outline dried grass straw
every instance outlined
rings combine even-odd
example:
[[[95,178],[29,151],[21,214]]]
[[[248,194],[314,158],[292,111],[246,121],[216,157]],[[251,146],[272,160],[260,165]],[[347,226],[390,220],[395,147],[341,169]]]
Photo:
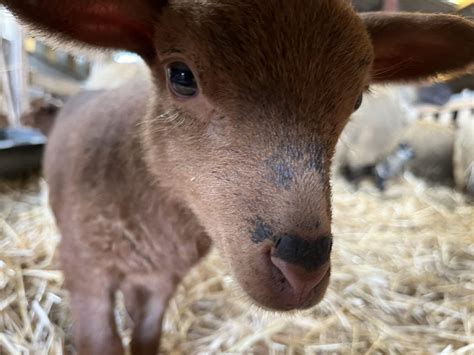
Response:
[[[332,283],[324,302],[308,312],[282,316],[259,311],[240,295],[230,277],[223,273],[219,257],[214,253],[188,276],[172,301],[166,317],[161,352],[172,354],[213,354],[217,353],[296,354],[474,354],[474,206],[466,204],[462,196],[445,187],[430,187],[407,174],[402,180],[392,185],[384,196],[367,183],[356,192],[343,182],[335,181],[334,198],[334,233],[336,237],[334,250]],[[70,349],[70,324],[66,294],[62,288],[62,274],[57,270],[54,256],[58,238],[50,211],[45,206],[45,182],[35,180],[26,184],[0,184],[0,354],[60,354]]]

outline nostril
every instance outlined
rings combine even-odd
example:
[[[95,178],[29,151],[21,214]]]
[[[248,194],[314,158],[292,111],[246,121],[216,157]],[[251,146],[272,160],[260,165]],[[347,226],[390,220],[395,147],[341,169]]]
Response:
[[[291,264],[295,264],[303,267],[309,270],[314,270],[320,267],[329,261],[332,245],[332,238],[324,236],[314,240],[306,240],[293,235],[283,235],[275,238],[275,241],[272,250],[272,255]]]
[[[326,255],[328,255],[331,253],[333,244],[332,239],[333,238],[325,237],[323,238],[322,238],[321,242],[323,246],[322,250],[323,249]]]
[[[277,257],[273,256],[272,255],[271,260],[274,266],[281,272],[292,289],[298,303],[306,301],[313,290],[324,278],[328,272],[330,263],[328,262],[316,270],[309,271],[303,267],[289,263]]]
[[[274,249],[275,247],[277,250],[281,242],[282,238],[281,237],[277,237],[279,238],[276,238],[274,245]]]

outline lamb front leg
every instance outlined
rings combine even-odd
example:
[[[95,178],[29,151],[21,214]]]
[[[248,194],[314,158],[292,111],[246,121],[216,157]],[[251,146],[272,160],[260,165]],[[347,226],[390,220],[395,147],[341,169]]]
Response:
[[[131,347],[131,353],[134,355],[156,355],[159,349],[161,332],[163,317],[168,303],[175,290],[178,280],[160,279],[155,276],[148,277],[141,275],[135,276],[127,276],[121,287],[124,297],[125,307],[133,322],[134,327],[132,336]]]
[[[71,305],[73,316],[74,338],[75,346],[79,355],[118,355],[125,354],[120,337],[116,329],[114,318],[114,290],[106,277],[101,277],[94,273],[94,277],[88,280],[87,284],[79,285],[75,284],[70,290],[71,300]]]

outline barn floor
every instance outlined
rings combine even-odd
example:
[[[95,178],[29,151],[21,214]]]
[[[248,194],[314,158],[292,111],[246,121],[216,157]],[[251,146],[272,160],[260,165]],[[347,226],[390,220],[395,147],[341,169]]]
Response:
[[[214,253],[187,277],[171,304],[166,317],[162,353],[177,354],[253,353],[259,354],[474,354],[474,206],[466,203],[461,195],[443,187],[429,188],[422,181],[406,176],[381,195],[367,182],[356,193],[342,181],[334,182],[334,233],[336,237],[333,255],[333,271],[331,287],[321,305],[304,313],[281,316],[260,311],[243,297],[228,275],[223,273],[219,257]],[[71,349],[67,296],[61,286],[63,277],[56,267],[54,255],[58,239],[50,212],[45,206],[46,184],[40,179],[26,182],[0,183],[0,354],[58,354]]]

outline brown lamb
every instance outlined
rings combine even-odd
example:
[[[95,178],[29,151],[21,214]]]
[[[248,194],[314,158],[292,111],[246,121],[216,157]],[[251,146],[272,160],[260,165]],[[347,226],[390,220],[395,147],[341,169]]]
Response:
[[[131,50],[141,55],[150,68],[151,83],[137,81],[117,90],[81,93],[64,106],[51,133],[45,159],[45,174],[50,186],[50,199],[62,237],[60,248],[62,266],[71,296],[75,342],[79,354],[123,354],[122,345],[113,320],[113,296],[118,289],[124,293],[126,307],[135,325],[131,346],[133,354],[154,354],[158,350],[162,317],[169,300],[181,279],[215,244],[240,286],[257,305],[279,311],[308,308],[321,300],[329,283],[332,240],[329,170],[337,139],[371,82],[409,81],[465,69],[474,62],[474,24],[455,16],[388,13],[356,14],[345,0],[2,0],[15,14],[35,28],[63,40],[102,48]]]

